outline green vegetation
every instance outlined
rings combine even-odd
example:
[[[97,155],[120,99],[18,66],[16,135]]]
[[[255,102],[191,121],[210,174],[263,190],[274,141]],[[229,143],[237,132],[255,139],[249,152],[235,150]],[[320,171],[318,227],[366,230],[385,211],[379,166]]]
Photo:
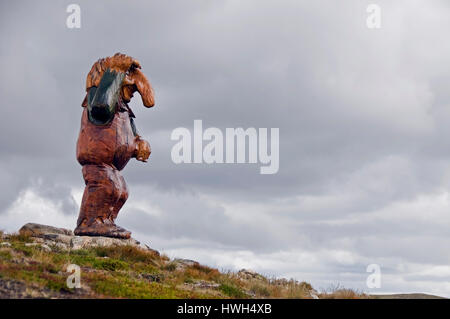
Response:
[[[101,247],[78,250],[63,250],[55,246],[43,247],[33,242],[32,238],[22,235],[2,235],[0,249],[0,281],[15,281],[17,287],[25,287],[22,292],[18,292],[14,296],[65,298],[311,298],[310,292],[312,288],[308,283],[282,279],[269,279],[257,274],[249,278],[231,272],[223,273],[216,269],[195,263],[185,263],[170,259],[157,253],[132,246]],[[79,265],[81,270],[81,289],[68,289],[66,282],[69,275],[66,267],[71,264]],[[319,295],[323,298],[358,298],[366,296],[348,290],[339,289],[328,294]]]
[[[232,285],[226,284],[225,283],[220,285],[219,289],[226,295],[233,298],[244,298],[248,297],[241,289]]]

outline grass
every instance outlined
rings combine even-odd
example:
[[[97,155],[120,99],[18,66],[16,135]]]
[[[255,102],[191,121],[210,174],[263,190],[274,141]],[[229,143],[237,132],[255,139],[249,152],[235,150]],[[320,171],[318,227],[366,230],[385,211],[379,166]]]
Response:
[[[171,272],[175,271],[177,267],[176,268],[176,264],[175,262],[171,262],[169,263],[162,268],[165,270]]]
[[[28,235],[26,234],[14,233],[16,234],[12,234],[8,235],[8,240],[14,242],[29,243],[33,242],[32,238]],[[1,237],[5,236],[3,232]]]
[[[9,261],[12,259],[12,256],[10,251],[2,249],[0,249],[0,260],[3,259]]]
[[[97,294],[122,298],[143,299],[141,298],[150,299],[163,299],[186,298],[198,298],[209,297],[206,293],[205,295],[197,293],[181,290],[172,285],[167,285],[151,282],[140,281],[130,277],[125,274],[113,276],[112,275],[94,276],[90,275],[89,281],[92,288]]]
[[[271,295],[271,291],[270,290],[266,285],[258,283],[255,283],[250,286],[250,292],[257,296],[265,297],[269,297]]]
[[[334,284],[336,285],[331,285],[327,290],[318,296],[322,299],[369,299],[372,297],[362,292],[342,287],[340,284]]]
[[[221,272],[217,269],[198,264],[182,265],[166,256],[132,246],[101,247],[70,251],[62,250],[52,246],[52,251],[43,250],[39,245],[26,246],[26,243],[34,242],[32,237],[17,234],[7,235],[0,233],[2,240],[9,242],[11,246],[0,246],[0,279],[5,280],[16,280],[22,282],[35,291],[37,297],[76,298],[236,298],[310,298],[311,285],[305,282],[282,279],[269,279],[259,275],[254,278],[243,278],[232,272]],[[81,289],[67,289],[66,281],[69,274],[66,270],[69,264],[75,264],[81,267]],[[360,298],[366,295],[350,290],[337,287],[331,291],[320,295],[321,298]]]
[[[224,283],[219,286],[220,291],[222,291],[225,295],[230,297],[233,298],[246,298],[248,297],[246,293],[242,291],[242,289],[235,286],[228,284]]]

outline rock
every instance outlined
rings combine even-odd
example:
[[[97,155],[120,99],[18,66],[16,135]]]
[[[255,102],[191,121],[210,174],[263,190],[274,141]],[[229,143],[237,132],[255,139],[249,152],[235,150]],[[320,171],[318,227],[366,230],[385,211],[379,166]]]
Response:
[[[8,242],[2,242],[1,244],[0,242],[0,246],[5,247],[11,247],[11,244]]]
[[[56,247],[57,249],[68,250],[72,249],[75,250],[98,247],[122,246],[127,245],[134,246],[144,250],[152,252],[155,254],[160,255],[158,251],[150,248],[149,246],[142,244],[138,241],[132,238],[128,239],[124,239],[96,236],[75,236],[71,230],[45,225],[29,223],[22,227],[19,231],[22,234],[30,235],[33,239],[34,243],[29,246],[39,245],[46,250]]]
[[[193,287],[203,289],[218,289],[220,286],[220,284],[218,283],[201,280],[197,281],[193,284]]]
[[[73,236],[73,232],[70,230],[62,228],[59,228],[51,226],[33,223],[28,223],[23,226],[22,227],[19,231],[20,234],[39,237],[45,234],[56,234]]]
[[[265,278],[261,275],[254,271],[246,269],[241,269],[237,274],[237,275],[240,279],[249,280],[265,280]]]
[[[312,287],[311,290],[309,290],[310,297],[313,299],[320,299],[318,295],[320,294],[314,289]]]
[[[188,267],[190,267],[195,266],[200,264],[196,261],[188,259],[184,259],[178,258],[173,261],[178,269],[182,269]]]
[[[164,277],[163,275],[157,274],[152,274],[144,273],[139,276],[143,278],[144,278],[152,282],[161,282],[161,281]]]
[[[42,237],[44,240],[52,242],[61,243],[70,246],[71,244],[72,239],[74,236],[67,235],[61,234],[43,234]]]
[[[75,250],[80,249],[95,247],[123,246],[126,245],[136,246],[140,247],[139,242],[131,238],[129,239],[122,239],[106,237],[96,236],[74,236],[71,240],[70,247]]]
[[[24,282],[13,280],[0,278],[0,298],[3,299],[11,299],[28,298],[32,297],[30,294],[30,290]]]
[[[47,241],[46,243],[52,247],[53,248],[55,248],[59,250],[69,250],[70,248],[70,246],[66,244],[58,242],[51,242]]]
[[[156,250],[149,247],[148,245],[144,244],[140,243],[142,244],[139,244],[140,248],[144,249],[145,250],[149,251],[153,253],[159,257],[160,257],[160,255],[159,251]]]
[[[82,298],[84,299],[89,298],[93,298],[93,294],[88,286],[82,283],[82,287],[78,289],[73,289],[70,291],[63,289],[56,290],[43,287],[36,283],[9,279],[5,278],[0,278],[0,299],[29,299],[27,298],[36,299],[51,299]]]

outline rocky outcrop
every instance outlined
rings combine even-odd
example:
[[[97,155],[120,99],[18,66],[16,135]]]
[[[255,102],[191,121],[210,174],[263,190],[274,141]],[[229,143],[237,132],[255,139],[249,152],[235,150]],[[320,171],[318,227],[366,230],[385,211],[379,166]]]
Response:
[[[28,223],[21,227],[22,228],[18,232],[23,235],[35,236],[39,236],[45,234],[56,234],[72,236],[74,235],[72,231],[67,229],[54,227],[52,226],[45,225],[33,223]]]
[[[260,274],[254,271],[246,269],[242,269],[237,273],[237,277],[244,280],[265,280],[265,278]]]
[[[33,237],[33,243],[29,243],[29,245],[40,245],[43,249],[48,250],[54,248],[66,250],[76,250],[97,247],[123,246],[126,245],[135,246],[145,250],[151,251],[159,254],[158,252],[132,238],[126,239],[122,239],[98,236],[75,236],[71,230],[51,226],[32,223],[27,223],[18,231],[22,235]]]
[[[173,260],[173,264],[176,266],[176,269],[184,269],[188,267],[196,266],[201,265],[196,261],[188,259],[177,258]]]

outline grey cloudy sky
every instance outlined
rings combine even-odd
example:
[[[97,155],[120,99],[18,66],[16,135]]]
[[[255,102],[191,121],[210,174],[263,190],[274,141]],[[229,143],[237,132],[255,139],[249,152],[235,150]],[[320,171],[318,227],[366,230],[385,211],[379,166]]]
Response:
[[[23,224],[31,221],[74,228],[84,185],[80,167],[75,158],[75,146],[79,128],[85,79],[93,61],[120,51],[139,59],[156,92],[156,108],[144,110],[138,97],[131,102],[141,134],[151,142],[153,152],[148,164],[132,161],[123,172],[132,193],[117,222],[132,231],[134,236],[169,255],[192,259],[226,269],[250,268],[271,276],[284,276],[309,281],[320,290],[337,283],[369,292],[425,292],[450,296],[450,139],[450,43],[448,39],[450,4],[443,0],[356,1],[278,1],[182,0],[178,1],[76,1],[81,7],[81,29],[66,28],[66,7],[73,1],[17,1],[0,3],[0,65],[4,75],[0,80],[1,103],[0,132],[0,228],[14,232]],[[170,158],[172,130],[180,126],[192,128],[194,119],[203,119],[203,127],[276,127],[280,129],[280,170],[274,175],[259,175],[259,164],[230,164],[224,165],[174,164]],[[382,28],[375,30],[366,28],[366,6],[375,1],[382,9]],[[382,267],[382,289],[366,288],[366,266],[375,263]]]

